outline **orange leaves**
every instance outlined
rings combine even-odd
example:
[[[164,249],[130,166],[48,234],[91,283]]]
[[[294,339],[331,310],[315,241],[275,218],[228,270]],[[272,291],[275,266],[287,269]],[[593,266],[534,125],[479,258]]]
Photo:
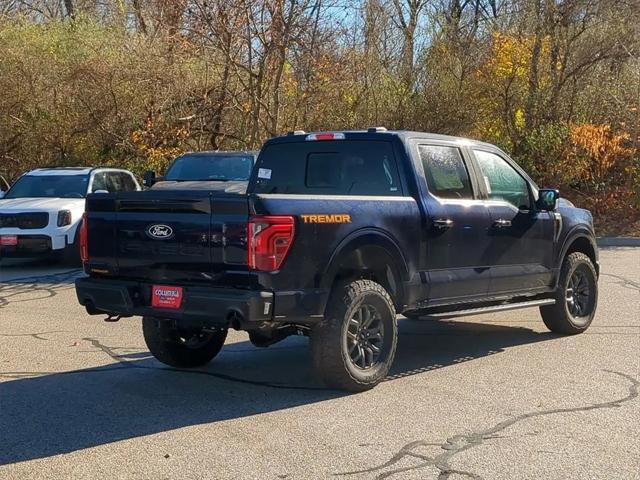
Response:
[[[183,126],[178,127],[169,125],[165,122],[160,121],[156,121],[150,116],[145,122],[144,127],[131,132],[130,139],[136,150],[136,156],[144,159],[144,165],[137,166],[132,169],[137,172],[149,169],[160,171],[164,170],[171,160],[185,151],[184,142],[190,138],[190,131],[187,127]]]
[[[608,176],[615,170],[624,170],[628,165],[630,160],[636,152],[633,148],[626,146],[630,137],[626,134],[617,134],[612,132],[609,125],[601,124],[580,124],[570,126],[570,138],[572,146],[568,159],[567,165],[576,170],[575,174],[584,180],[592,182],[601,182],[606,181]]]

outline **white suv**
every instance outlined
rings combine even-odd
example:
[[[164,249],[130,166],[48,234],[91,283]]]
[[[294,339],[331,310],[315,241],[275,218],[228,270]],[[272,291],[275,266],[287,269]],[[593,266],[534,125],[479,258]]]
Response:
[[[72,261],[78,258],[77,231],[85,208],[85,196],[89,193],[109,193],[141,190],[133,174],[125,170],[108,168],[44,168],[30,171],[18,178],[0,201],[0,259],[14,257],[30,257],[53,254],[60,255]]]

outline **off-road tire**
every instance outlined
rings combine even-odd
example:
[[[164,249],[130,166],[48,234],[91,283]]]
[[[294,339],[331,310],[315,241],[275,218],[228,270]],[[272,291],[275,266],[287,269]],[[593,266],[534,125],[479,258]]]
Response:
[[[222,329],[212,333],[184,332],[171,327],[169,322],[150,317],[143,317],[142,323],[144,339],[149,350],[156,359],[169,366],[180,368],[193,368],[207,364],[219,353],[225,341],[227,334],[227,329]],[[184,340],[185,336],[198,334],[200,341],[196,346],[190,346]]]
[[[598,296],[597,274],[591,259],[582,252],[575,252],[568,255],[563,262],[557,288],[555,294],[556,303],[552,305],[546,305],[539,308],[545,325],[552,332],[569,335],[582,333],[590,326],[596,311]],[[584,315],[572,316],[567,298],[569,293],[568,289],[569,283],[575,272],[579,272],[584,277],[588,284],[589,293],[587,301],[587,306]]]
[[[370,280],[357,280],[349,283],[337,285],[331,294],[323,320],[313,328],[310,337],[311,353],[315,370],[328,387],[354,392],[364,391],[373,388],[385,378],[393,362],[397,344],[397,330],[396,313],[393,302],[386,290],[380,285]],[[372,308],[383,331],[377,361],[365,369],[355,365],[349,353],[346,338],[350,323],[361,307]]]

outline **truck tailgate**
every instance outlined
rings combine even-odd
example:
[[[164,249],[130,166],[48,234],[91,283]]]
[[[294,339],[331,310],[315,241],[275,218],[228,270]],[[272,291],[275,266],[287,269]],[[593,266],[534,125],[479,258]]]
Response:
[[[206,282],[210,284],[222,283],[227,270],[246,270],[246,227],[248,215],[248,203],[245,195],[193,190],[151,191],[123,193],[115,195],[98,194],[87,197],[89,258],[88,266],[105,270],[112,274],[133,279],[172,283]]]

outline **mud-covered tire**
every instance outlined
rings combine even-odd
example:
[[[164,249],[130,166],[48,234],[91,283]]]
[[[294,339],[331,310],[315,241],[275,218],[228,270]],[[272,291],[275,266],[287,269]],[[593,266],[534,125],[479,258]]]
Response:
[[[328,387],[355,392],[363,391],[373,388],[385,378],[393,362],[397,344],[397,327],[395,307],[387,291],[380,285],[370,280],[358,280],[335,287],[327,306],[324,319],[312,329],[310,337],[311,353],[315,370]],[[362,365],[356,364],[352,356],[358,356],[358,352],[362,355],[358,360]],[[360,328],[355,326],[359,319]]]
[[[207,364],[219,353],[225,341],[228,331],[224,329],[213,332],[181,331],[170,327],[169,322],[156,319],[152,317],[144,317],[142,321],[144,339],[149,350],[156,359],[169,366],[180,368],[193,368]]]
[[[588,256],[580,252],[573,252],[564,259],[555,295],[556,304],[539,307],[544,322],[548,329],[555,333],[566,334],[576,334],[584,332],[590,325],[596,312],[598,293],[597,273],[593,264]],[[580,301],[585,303],[583,308],[575,308],[578,301],[578,289],[573,289],[574,285],[579,286],[584,294],[580,293]],[[575,280],[579,278],[580,284]]]

